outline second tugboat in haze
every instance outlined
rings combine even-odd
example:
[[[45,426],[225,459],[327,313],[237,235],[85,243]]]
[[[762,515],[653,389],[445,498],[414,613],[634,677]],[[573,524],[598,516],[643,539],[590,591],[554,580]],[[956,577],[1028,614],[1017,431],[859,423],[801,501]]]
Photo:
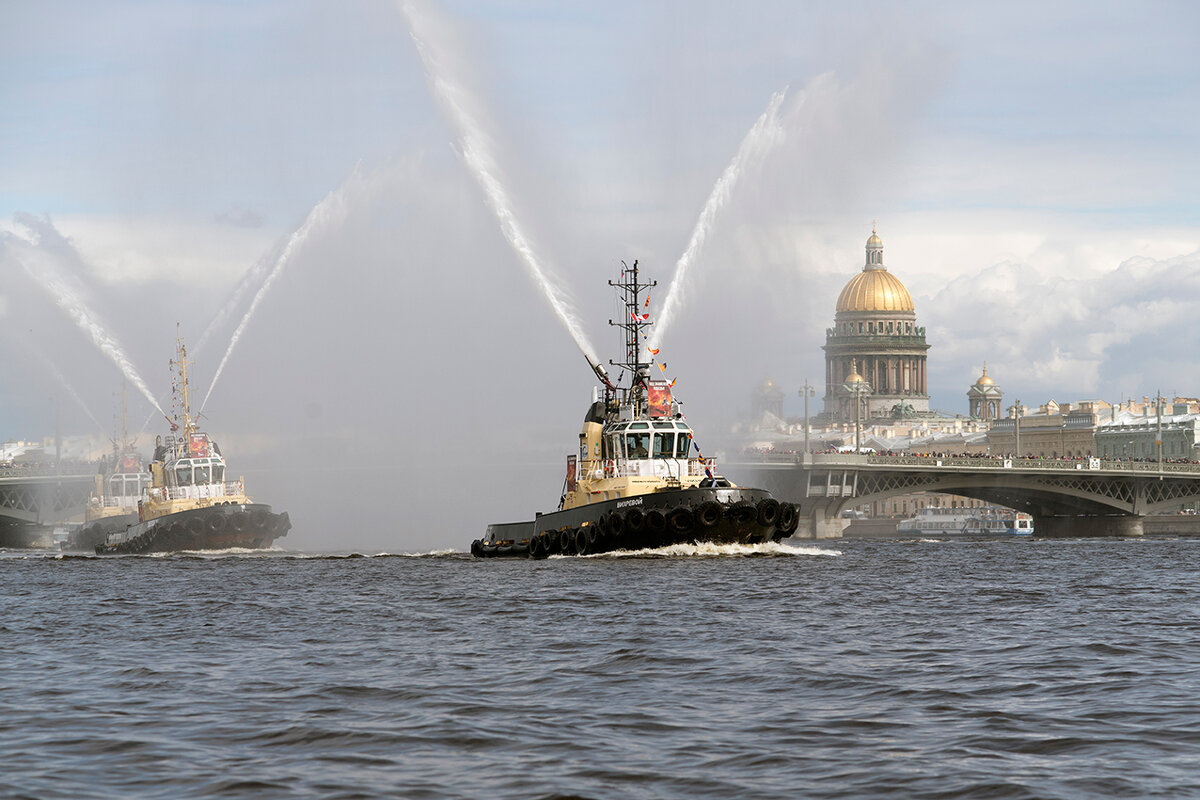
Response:
[[[775,500],[766,490],[737,487],[715,472],[715,460],[702,458],[667,381],[649,379],[649,363],[643,360],[643,330],[651,324],[641,301],[654,283],[639,283],[637,261],[622,272],[620,283],[609,283],[619,291],[626,311],[622,321],[609,323],[624,330],[626,361],[612,365],[623,367],[631,378],[629,387],[614,385],[602,365],[587,359],[605,389],[602,399],[594,394],[580,434],[578,455],[568,455],[564,492],[557,511],[537,515],[534,521],[490,524],[485,537],[472,542],[471,553],[477,557],[512,556],[542,558],[555,554],[578,555],[658,547],[687,542],[756,543],[781,540],[795,531],[799,518],[797,506]]]
[[[150,468],[151,484],[145,497],[138,505],[138,521],[121,531],[108,534],[106,541],[94,547],[97,554],[149,553],[237,548],[260,549],[269,547],[276,538],[284,536],[291,526],[288,513],[273,513],[269,505],[254,503],[245,495],[243,480],[227,481],[225,461],[215,441],[199,429],[190,412],[186,348],[181,339],[177,339],[176,359],[171,362],[175,372],[174,396],[178,403],[176,421],[171,423],[172,431],[163,442],[159,436]]]

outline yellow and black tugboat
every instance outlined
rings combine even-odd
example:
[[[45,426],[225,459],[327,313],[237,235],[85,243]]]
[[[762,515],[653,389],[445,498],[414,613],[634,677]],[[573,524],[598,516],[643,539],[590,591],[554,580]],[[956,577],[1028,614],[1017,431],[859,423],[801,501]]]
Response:
[[[186,349],[181,339],[177,339],[176,359],[171,362],[176,374],[173,394],[177,402],[176,417],[165,440],[158,438],[150,470],[151,481],[145,497],[138,505],[137,521],[121,531],[108,534],[105,541],[94,548],[97,554],[149,553],[237,548],[258,549],[269,547],[276,538],[284,536],[291,526],[288,513],[273,513],[269,505],[254,503],[246,496],[242,479],[226,481],[226,465],[217,443],[198,428],[189,408]]]
[[[661,547],[678,543],[703,542],[752,544],[783,539],[795,531],[799,519],[797,506],[775,500],[766,490],[738,487],[716,473],[715,460],[704,458],[667,380],[652,380],[648,373],[654,353],[645,349],[644,331],[651,323],[642,298],[655,283],[639,283],[637,262],[622,270],[620,282],[608,282],[618,290],[626,310],[622,320],[609,323],[624,330],[626,362],[609,362],[630,376],[630,386],[614,385],[603,366],[587,358],[603,387],[603,399],[596,391],[579,435],[579,453],[568,456],[564,491],[557,511],[538,514],[533,521],[489,524],[485,537],[471,542],[471,553],[477,557],[511,556],[541,558],[553,555],[577,555]]]
[[[128,436],[125,397],[123,386],[121,413],[122,411],[121,439],[112,439],[113,447],[111,460],[103,470],[95,476],[95,486],[86,509],[82,526],[68,534],[63,550],[92,552],[96,546],[105,542],[109,533],[123,530],[138,521],[138,504],[146,497],[151,481],[151,476],[135,446]]]

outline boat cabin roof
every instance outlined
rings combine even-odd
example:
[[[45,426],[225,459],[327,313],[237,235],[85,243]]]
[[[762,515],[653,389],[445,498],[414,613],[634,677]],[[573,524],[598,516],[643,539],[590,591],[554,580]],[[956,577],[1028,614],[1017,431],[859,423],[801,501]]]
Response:
[[[691,431],[690,425],[681,420],[636,420],[615,423],[606,429],[606,433],[619,433],[629,431],[668,430],[676,430]]]

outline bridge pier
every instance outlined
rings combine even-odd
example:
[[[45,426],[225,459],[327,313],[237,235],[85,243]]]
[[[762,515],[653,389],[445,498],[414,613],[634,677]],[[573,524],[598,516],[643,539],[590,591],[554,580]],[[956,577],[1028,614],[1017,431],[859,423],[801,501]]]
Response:
[[[839,517],[829,517],[819,511],[801,517],[796,531],[792,534],[792,538],[813,539],[842,538],[845,530],[850,521]]]
[[[1034,532],[1036,536],[1062,538],[1099,537],[1143,537],[1143,518],[1137,515],[1119,516],[1057,516],[1049,515],[1041,516],[1034,514]]]

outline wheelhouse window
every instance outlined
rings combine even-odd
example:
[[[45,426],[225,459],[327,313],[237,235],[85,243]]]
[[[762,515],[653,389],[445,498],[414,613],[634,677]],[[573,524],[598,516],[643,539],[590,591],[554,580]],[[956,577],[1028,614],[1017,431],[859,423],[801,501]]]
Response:
[[[676,448],[676,457],[681,458],[685,458],[689,456],[689,450],[691,443],[692,435],[689,430],[688,432],[680,432],[677,437]]]
[[[218,463],[214,463],[212,467],[212,481],[215,483],[224,483],[224,471],[225,467],[224,464]]]
[[[188,486],[192,485],[192,469],[190,463],[176,466],[174,470],[175,482],[176,486]]]
[[[635,459],[645,458],[649,457],[651,435],[648,431],[644,433],[626,433],[625,438],[626,450],[628,458]]]
[[[653,458],[673,458],[676,436],[674,432],[669,432],[657,431],[654,436],[653,447]]]
[[[210,483],[210,467],[206,464],[202,465],[197,465],[194,470],[194,480],[197,485],[207,484]]]

